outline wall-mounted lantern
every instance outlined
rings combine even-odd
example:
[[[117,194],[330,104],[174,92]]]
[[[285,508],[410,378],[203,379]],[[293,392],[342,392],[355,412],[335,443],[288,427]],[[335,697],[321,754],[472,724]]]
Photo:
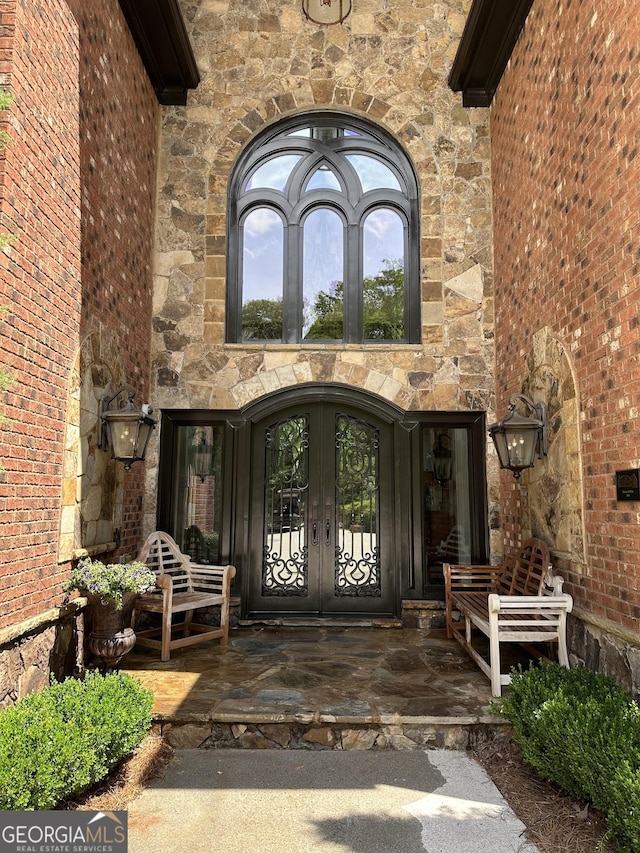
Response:
[[[536,453],[540,459],[547,454],[547,433],[546,404],[542,402],[535,404],[524,395],[516,394],[509,399],[509,412],[504,419],[489,427],[489,432],[495,446],[501,467],[512,471],[515,478],[519,478],[522,470],[533,466]],[[522,402],[535,417],[526,417],[519,414],[516,407],[518,402]]]
[[[214,445],[211,427],[195,427],[190,447],[190,462],[195,476],[199,478],[203,484],[206,478],[212,474],[213,466],[215,445]]]
[[[134,405],[135,390],[129,386],[123,386],[113,396],[105,395],[101,398],[100,413],[100,438],[97,446],[104,451],[111,447],[111,458],[123,462],[125,470],[129,470],[134,462],[144,460],[147,447],[152,432],[157,422],[151,415],[151,409],[145,404],[140,410]],[[109,407],[120,398],[113,410]],[[126,395],[127,399],[123,404],[122,395]]]
[[[307,19],[317,24],[326,25],[341,24],[351,11],[351,0],[302,0],[302,6],[303,12]]]

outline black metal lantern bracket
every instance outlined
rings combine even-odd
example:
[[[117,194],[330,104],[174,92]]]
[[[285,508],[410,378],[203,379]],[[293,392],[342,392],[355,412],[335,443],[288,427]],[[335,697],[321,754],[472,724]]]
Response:
[[[509,401],[509,412],[504,419],[489,427],[489,432],[495,446],[501,467],[512,471],[516,479],[520,478],[521,471],[534,465],[536,452],[540,460],[547,455],[548,449],[547,426],[547,408],[544,402],[535,403],[523,394],[514,394]],[[517,410],[518,401],[523,403],[534,417],[526,417],[519,414]]]
[[[123,386],[113,396],[105,395],[100,400],[100,420],[98,448],[106,451],[110,446],[112,458],[123,462],[125,470],[129,470],[134,462],[144,460],[147,447],[152,432],[157,422],[151,415],[152,411],[146,403],[140,410],[134,405],[135,390],[130,386]],[[110,410],[110,406],[123,395],[127,397],[126,402]]]

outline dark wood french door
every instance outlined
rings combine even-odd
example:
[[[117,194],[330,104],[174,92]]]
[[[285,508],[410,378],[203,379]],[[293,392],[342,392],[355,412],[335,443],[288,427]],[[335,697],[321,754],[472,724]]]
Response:
[[[254,423],[252,437],[248,610],[250,614],[371,615],[395,615],[396,585],[393,570],[393,433],[391,424],[355,407],[330,402],[315,402],[288,408]]]

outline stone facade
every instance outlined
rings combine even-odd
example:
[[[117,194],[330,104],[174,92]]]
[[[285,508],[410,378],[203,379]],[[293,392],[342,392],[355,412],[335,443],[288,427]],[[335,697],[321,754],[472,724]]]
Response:
[[[272,392],[309,382],[340,383],[365,389],[407,410],[493,410],[493,298],[491,256],[491,204],[487,110],[465,111],[446,83],[469,4],[458,0],[444,4],[415,0],[398,3],[381,0],[358,2],[343,25],[323,28],[307,21],[296,2],[275,8],[263,0],[211,2],[181,4],[203,81],[184,106],[164,111],[161,141],[152,346],[152,380],[158,408],[237,409]],[[412,159],[422,188],[420,226],[422,345],[260,345],[224,344],[228,180],[237,157],[258,131],[285,116],[325,107],[363,116],[391,131]],[[146,528],[152,529],[155,521],[153,465],[149,465]]]
[[[637,156],[638,18],[623,1],[535,0],[491,107],[494,219],[498,412],[503,412],[509,395],[528,389],[534,398],[551,401],[550,425],[555,441],[545,462],[522,477],[523,489],[504,473],[499,500],[506,545],[531,531],[541,534],[557,549],[553,556],[575,601],[577,620],[573,620],[570,643],[577,659],[615,675],[638,695],[638,621],[640,617],[640,503],[617,501],[615,471],[640,468],[640,402],[638,234],[640,161]]]
[[[115,558],[136,553],[143,535],[156,525],[159,441],[154,438],[146,471],[139,466],[123,477],[95,446],[99,396],[127,382],[159,409],[235,410],[274,392],[316,382],[365,389],[405,411],[481,411],[502,416],[511,393],[525,393],[550,405],[550,454],[518,483],[487,455],[493,557],[533,534],[548,540],[577,605],[570,633],[573,658],[613,674],[637,695],[639,688],[637,629],[640,612],[638,502],[616,500],[615,472],[640,466],[640,339],[638,267],[637,44],[639,22],[622,0],[535,0],[490,109],[465,109],[446,83],[471,0],[358,0],[343,25],[322,28],[306,20],[297,1],[275,7],[265,0],[183,0],[181,6],[203,80],[184,106],[168,108],[161,111],[116,0],[94,4],[71,0],[0,0],[0,85],[15,94],[15,106],[2,120],[12,139],[0,158],[0,228],[17,239],[0,253],[0,303],[9,309],[0,334],[0,359],[16,377],[1,405],[10,419],[0,432],[0,666],[6,674],[5,703],[44,682],[48,660],[68,662],[57,641],[74,644],[73,614],[58,610],[70,559],[86,551]],[[392,133],[411,158],[420,184],[420,285],[422,342],[418,345],[248,345],[225,343],[228,182],[237,158],[261,130],[288,116],[324,108],[362,117]],[[426,605],[413,619],[430,619]]]

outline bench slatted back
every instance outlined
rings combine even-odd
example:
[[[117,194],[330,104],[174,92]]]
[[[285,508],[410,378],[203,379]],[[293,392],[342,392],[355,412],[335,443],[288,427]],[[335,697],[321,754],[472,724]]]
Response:
[[[518,556],[513,561],[505,563],[499,582],[498,593],[508,595],[538,595],[542,594],[545,577],[549,569],[551,560],[548,546],[539,539],[529,539],[524,545]]]
[[[139,559],[147,564],[157,574],[171,574],[173,593],[202,593],[222,596],[228,593],[229,583],[236,571],[230,572],[228,567],[196,564],[191,562],[188,556],[181,552],[177,544],[170,535],[162,531],[155,531],[146,541],[140,553]],[[155,590],[156,594],[161,594],[161,590]]]
[[[191,592],[193,588],[191,580],[191,565],[188,557],[181,552],[172,537],[161,531],[157,531],[148,538],[140,552],[139,559],[147,564],[157,575],[168,574],[172,576],[174,592]]]

